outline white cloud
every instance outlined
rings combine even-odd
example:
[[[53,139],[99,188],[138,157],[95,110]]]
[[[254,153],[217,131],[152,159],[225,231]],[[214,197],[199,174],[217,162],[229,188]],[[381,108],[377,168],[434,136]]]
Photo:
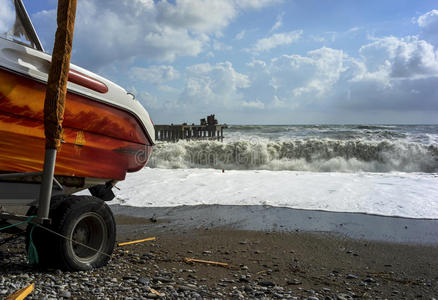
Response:
[[[213,44],[212,46],[215,51],[227,51],[232,50],[232,46],[224,44],[216,40],[213,40]]]
[[[403,120],[396,116],[409,116],[414,111],[421,113],[438,111],[438,91],[438,51],[433,45],[417,37],[383,37],[373,39],[361,47],[356,57],[349,56],[341,50],[325,47],[310,51],[302,55],[292,54],[279,56],[269,60],[254,59],[243,67],[245,72],[236,69],[230,62],[198,64],[186,68],[184,76],[184,91],[174,91],[172,100],[159,102],[162,109],[171,105],[189,109],[195,105],[198,111],[213,110],[236,115],[246,112],[262,117],[261,113],[268,115],[283,116],[283,122],[287,122],[289,115],[297,122],[325,122],[345,120],[345,122],[391,122]],[[309,119],[309,115],[319,119]],[[152,100],[147,100],[156,105]]]
[[[236,33],[235,39],[238,40],[242,40],[244,37],[246,33],[246,32],[247,31],[244,30],[240,31],[237,35]]]
[[[14,23],[15,19],[15,14],[14,10],[12,6],[12,2],[9,0],[0,0],[0,8],[1,6],[0,15],[0,35],[7,32],[7,31],[11,29]]]
[[[241,97],[240,91],[249,87],[250,86],[250,82],[247,76],[235,71],[231,63],[227,61],[222,63],[218,63],[214,65],[208,63],[204,64],[199,64],[188,67],[185,82],[185,89],[181,97],[184,102],[195,103],[215,104],[219,106],[225,105],[230,106],[234,105],[234,101],[240,101]]]
[[[181,91],[179,89],[166,85],[159,85],[157,88],[161,91],[167,93],[175,94],[175,95],[180,93]]]
[[[286,90],[289,97],[301,97],[309,94],[313,97],[316,96],[320,97],[330,89],[339,80],[341,72],[345,71],[344,62],[346,56],[342,50],[337,50],[324,47],[321,49],[310,51],[307,56],[293,55],[284,55],[279,58],[273,60],[269,67],[269,71],[271,75],[271,85],[277,89]]]
[[[322,43],[333,43],[339,40],[348,39],[350,39],[357,36],[357,35],[363,31],[363,27],[353,27],[345,31],[335,32],[337,31],[328,31],[320,33],[316,35],[310,35],[309,37],[311,41]]]
[[[313,41],[321,43],[326,41],[326,38],[322,36],[310,35],[310,39]]]
[[[143,92],[137,95],[137,96],[140,101],[149,108],[159,108],[163,106],[163,102],[162,104],[158,99],[158,97],[151,94],[147,92]]]
[[[157,96],[147,92],[141,92],[141,93],[137,95],[137,97],[148,109],[157,110],[162,110],[173,111],[176,109],[181,109],[183,106],[172,96],[171,98],[167,99],[160,97]]]
[[[438,27],[438,10],[434,10],[436,9],[432,10],[419,17],[417,21],[420,27],[424,29],[425,30],[434,30],[436,34],[436,30]]]
[[[347,34],[355,33],[356,32],[362,29],[359,27],[353,27],[349,29],[346,33]]]
[[[417,21],[418,24],[422,30],[422,36],[426,39],[434,43],[438,43],[438,10],[432,10],[428,12],[419,17]]]
[[[302,30],[298,30],[294,31],[274,34],[269,37],[258,40],[252,48],[251,50],[255,52],[261,52],[270,50],[279,46],[286,45],[288,45],[292,43],[297,41],[301,36],[303,32]]]
[[[184,90],[178,91],[173,89],[171,99],[158,100],[150,96],[145,100],[158,109],[177,107],[186,114],[195,110],[200,113],[208,110],[235,115],[251,112],[252,116],[263,118],[270,116],[270,122],[278,121],[277,116],[282,116],[282,122],[328,122],[332,121],[359,122],[400,122],[400,116],[409,116],[413,111],[430,113],[438,110],[437,92],[438,76],[436,49],[426,42],[413,37],[398,38],[386,37],[373,40],[362,47],[357,58],[351,57],[341,50],[324,47],[308,52],[304,55],[283,55],[267,61],[253,60],[247,64],[245,73],[236,70],[230,62],[197,64],[186,68],[184,76]]]
[[[236,4],[240,7],[244,9],[247,8],[251,8],[258,9],[266,6],[275,4],[283,2],[283,0],[235,0]]]
[[[149,82],[155,84],[160,84],[172,81],[176,79],[180,76],[178,71],[171,66],[165,65],[161,65],[159,66],[155,65],[146,68],[136,67],[132,67],[130,70],[130,76],[133,80]]]
[[[177,0],[175,5],[165,1],[161,1],[157,3],[158,17],[158,23],[174,27],[175,29],[179,28],[183,28],[202,33],[213,32],[220,30],[228,25],[231,20],[237,15],[236,7],[232,1],[214,0],[201,0],[197,1],[181,0]]]
[[[259,100],[254,100],[256,101],[243,101],[241,104],[242,107],[247,108],[260,109],[264,109],[265,106],[264,103]]]
[[[214,75],[213,78],[208,77],[215,86],[215,90],[221,91],[220,90],[225,87],[228,87],[234,90],[238,88],[245,88],[249,87],[249,81],[246,75],[236,72],[232,66],[231,62],[227,61],[222,63],[218,63],[214,65],[209,64],[209,63],[193,65],[194,66],[187,67],[189,74],[193,78],[207,78],[206,75]]]
[[[415,37],[396,38],[392,37],[384,37],[372,41],[360,49],[360,58],[351,57],[340,50],[323,47],[309,52],[305,55],[283,55],[268,61],[255,60],[248,64],[250,68],[248,75],[252,84],[252,88],[244,93],[245,99],[257,99],[264,104],[265,109],[271,109],[280,108],[284,110],[322,112],[326,110],[337,111],[345,110],[356,116],[374,110],[410,111],[427,110],[438,110],[437,92],[438,80],[438,51],[430,44]]]
[[[282,26],[283,24],[283,20],[284,12],[280,14],[277,17],[276,22],[272,27],[270,31],[271,32],[276,30]]]
[[[280,98],[276,95],[275,94],[272,102],[272,107],[276,108],[280,108],[284,107],[288,108],[285,106],[285,102],[280,99],[278,99]],[[289,108],[291,108],[290,106]]]
[[[307,55],[283,55],[266,62],[259,60],[254,60],[247,65],[250,69],[249,76],[252,83],[252,88],[245,95],[246,100],[254,97],[263,103],[267,109],[279,108],[293,110],[312,105],[318,108],[321,103],[326,102],[328,97],[332,92],[339,81],[344,80],[344,75],[351,64],[351,58],[340,50],[323,47],[319,49],[307,52]]]
[[[212,37],[220,36],[222,31],[242,10],[259,8],[279,2],[272,0],[241,1],[233,0],[201,0],[197,1],[183,0],[170,1],[138,0],[123,1],[113,0],[83,0],[78,2],[78,8],[75,31],[74,50],[72,58],[75,63],[94,69],[121,61],[132,60],[136,58],[145,58],[152,62],[162,61],[171,62],[180,56],[196,56],[207,48]],[[32,16],[37,28],[43,28],[42,37],[46,47],[51,48],[56,26],[55,20],[56,14],[55,10],[38,12]]]
[[[416,37],[407,37],[403,38],[389,37],[377,39],[373,42],[360,48],[360,52],[367,66],[368,72],[387,72],[388,76],[396,78],[412,78],[419,77],[438,76],[438,54],[432,45],[427,42]]]

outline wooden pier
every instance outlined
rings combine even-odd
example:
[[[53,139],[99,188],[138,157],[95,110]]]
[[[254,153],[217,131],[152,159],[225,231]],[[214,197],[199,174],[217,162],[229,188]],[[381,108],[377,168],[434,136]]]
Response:
[[[200,125],[194,125],[196,124],[189,125],[185,123],[178,125],[170,124],[172,125],[155,125],[155,139],[158,141],[170,141],[175,142],[182,139],[193,140],[214,140],[223,141],[223,130],[228,127],[226,124],[218,124],[218,122],[215,118],[215,115],[211,115],[204,119],[200,119]]]

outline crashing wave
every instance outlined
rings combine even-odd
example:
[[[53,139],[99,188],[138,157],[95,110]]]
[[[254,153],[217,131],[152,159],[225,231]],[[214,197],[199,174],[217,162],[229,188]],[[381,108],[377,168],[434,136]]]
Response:
[[[241,140],[224,143],[213,141],[180,141],[176,143],[160,143],[155,146],[148,166],[159,168],[201,168],[234,169],[240,170],[244,169],[285,170],[323,172],[390,172],[394,171],[407,172],[422,172],[433,173],[438,172],[438,147],[434,145],[428,145],[390,140],[377,141],[351,140],[309,139],[281,141],[274,142],[256,138],[251,140]]]

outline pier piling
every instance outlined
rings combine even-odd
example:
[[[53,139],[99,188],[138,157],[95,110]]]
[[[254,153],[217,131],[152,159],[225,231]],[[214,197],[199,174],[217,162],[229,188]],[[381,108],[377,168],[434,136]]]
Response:
[[[186,123],[174,125],[175,124],[165,125],[155,125],[155,137],[157,141],[167,141],[176,142],[181,139],[190,140],[214,140],[223,141],[224,135],[224,129],[229,127],[225,124],[218,124],[214,114],[207,116],[207,120],[202,118],[200,121],[200,125],[194,125],[196,124],[189,125]]]

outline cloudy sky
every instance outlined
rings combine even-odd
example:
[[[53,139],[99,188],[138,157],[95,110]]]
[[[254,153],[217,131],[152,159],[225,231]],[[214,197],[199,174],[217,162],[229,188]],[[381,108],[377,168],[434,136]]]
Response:
[[[79,0],[72,62],[109,78],[137,95],[149,112],[156,124],[174,122],[196,122],[205,114],[216,113],[220,121],[235,124],[380,123],[438,123],[438,2],[434,0],[374,0],[362,1],[340,0],[116,0]],[[56,0],[24,0],[46,50],[51,52],[55,28]]]

